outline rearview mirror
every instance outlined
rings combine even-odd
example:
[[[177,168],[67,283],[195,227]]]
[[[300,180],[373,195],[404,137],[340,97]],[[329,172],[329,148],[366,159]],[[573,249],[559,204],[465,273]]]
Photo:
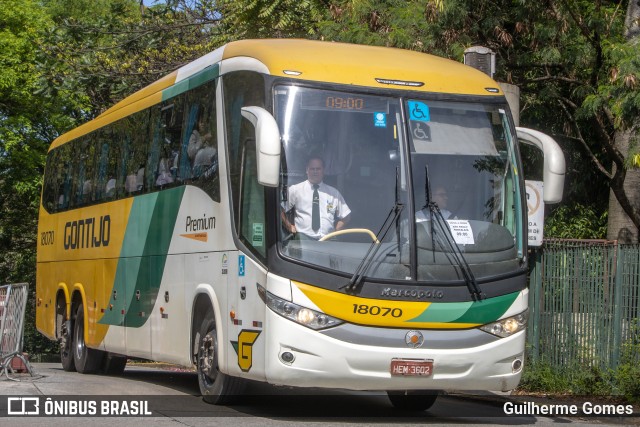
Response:
[[[564,179],[566,167],[563,153],[559,146],[553,138],[541,132],[526,128],[517,127],[516,130],[518,139],[522,142],[536,147],[542,151],[544,156],[543,177],[544,186],[543,191],[543,201],[546,203],[557,203],[561,201],[563,196]]]
[[[274,118],[268,111],[263,108],[254,106],[240,108],[242,116],[249,120],[255,129],[256,152],[257,162],[257,179],[259,184],[270,187],[277,187],[279,182],[280,157],[281,153],[280,133],[277,123]]]

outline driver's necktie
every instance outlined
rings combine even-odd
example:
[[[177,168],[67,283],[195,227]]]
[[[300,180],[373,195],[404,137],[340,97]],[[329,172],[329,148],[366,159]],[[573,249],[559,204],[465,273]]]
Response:
[[[319,194],[318,190],[319,186],[318,184],[313,184],[314,192],[313,192],[312,215],[312,228],[314,232],[318,231],[320,227],[320,211]]]

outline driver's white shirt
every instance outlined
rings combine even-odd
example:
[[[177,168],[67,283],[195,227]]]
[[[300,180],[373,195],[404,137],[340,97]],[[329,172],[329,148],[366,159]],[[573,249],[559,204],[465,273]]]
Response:
[[[295,221],[297,232],[302,233],[312,238],[318,239],[333,231],[335,222],[344,218],[349,215],[351,211],[338,190],[333,187],[321,182],[318,189],[319,195],[320,228],[313,232],[312,224],[313,186],[307,179],[303,182],[290,186],[288,190],[288,200],[285,204],[284,208],[287,212],[294,207],[296,212]]]

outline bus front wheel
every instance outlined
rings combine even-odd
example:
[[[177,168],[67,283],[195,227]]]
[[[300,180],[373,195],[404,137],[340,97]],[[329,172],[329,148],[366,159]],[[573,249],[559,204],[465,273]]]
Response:
[[[79,303],[74,324],[73,340],[72,344],[74,361],[77,371],[84,374],[96,372],[100,366],[104,355],[102,351],[89,348],[86,346],[84,336],[84,314],[83,305]]]
[[[424,411],[430,409],[436,401],[439,393],[435,390],[398,390],[396,391],[387,391],[388,397],[394,407],[398,409],[410,411]]]
[[[203,322],[198,337],[197,367],[199,387],[204,401],[211,404],[222,405],[234,403],[242,392],[244,383],[241,379],[229,376],[219,371],[218,362],[218,356],[219,348],[217,340],[217,334],[215,322],[212,313],[208,313]]]

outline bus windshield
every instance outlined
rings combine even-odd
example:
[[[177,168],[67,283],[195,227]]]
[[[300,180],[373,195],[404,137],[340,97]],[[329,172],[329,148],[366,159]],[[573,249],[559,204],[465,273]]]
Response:
[[[442,283],[463,281],[461,262],[465,263],[477,279],[512,272],[518,267],[522,252],[522,213],[517,161],[510,126],[500,105],[453,101],[439,101],[361,94],[295,86],[280,85],[275,88],[275,113],[283,139],[282,173],[280,199],[279,251],[285,257],[325,269],[351,274],[357,273],[373,279],[413,280]],[[432,221],[437,209],[443,222]]]

